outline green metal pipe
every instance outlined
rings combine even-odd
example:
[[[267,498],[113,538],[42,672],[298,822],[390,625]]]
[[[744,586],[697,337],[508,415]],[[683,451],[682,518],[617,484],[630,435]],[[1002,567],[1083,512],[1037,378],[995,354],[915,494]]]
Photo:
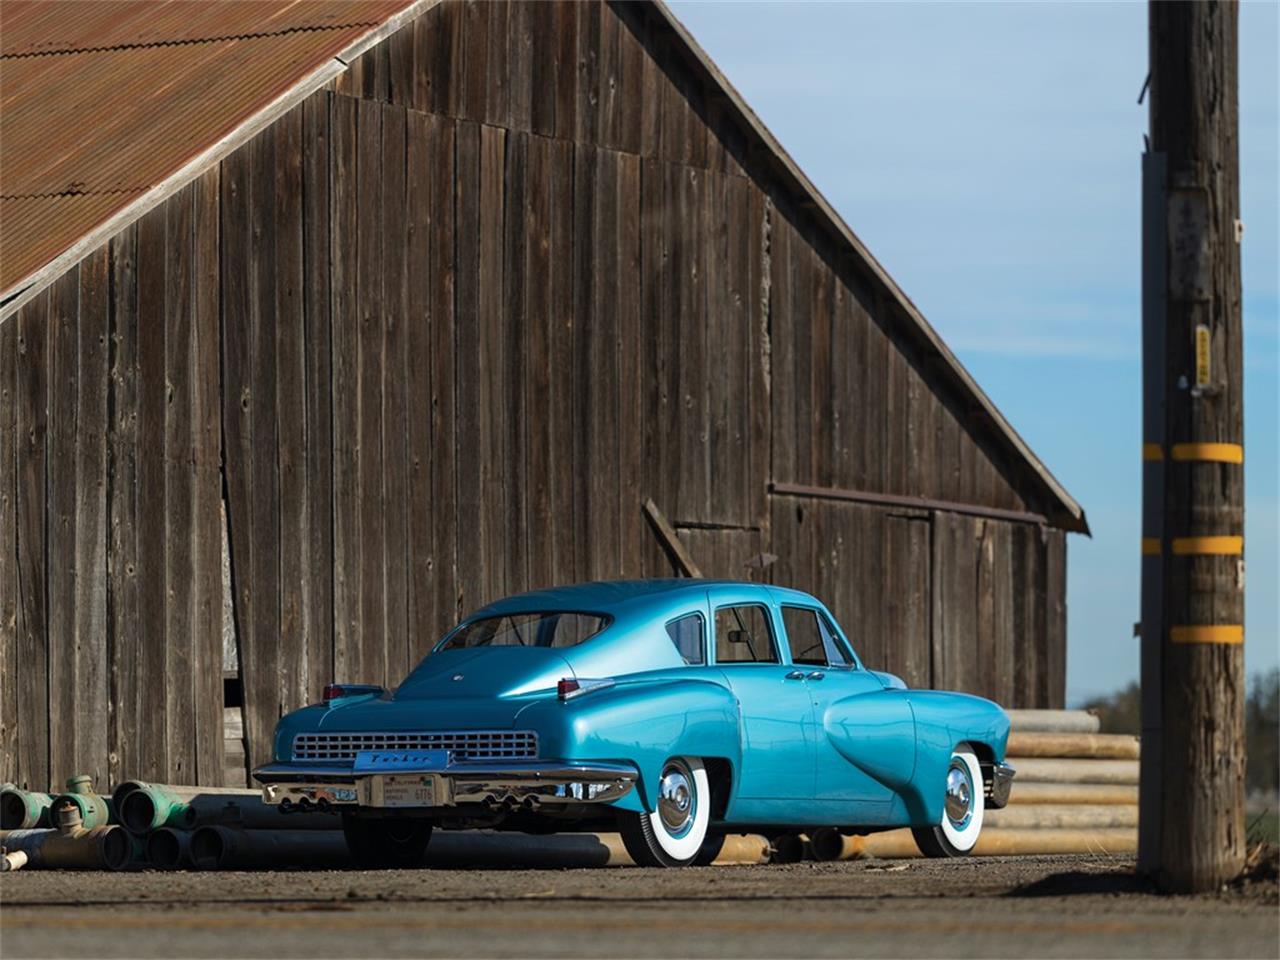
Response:
[[[120,824],[134,834],[143,834],[162,827],[190,830],[202,825],[223,824],[249,829],[295,829],[332,830],[341,827],[336,814],[306,813],[283,814],[276,807],[263,802],[260,792],[241,789],[153,784],[132,781],[120,785],[112,795]]]
[[[90,777],[82,776],[70,778],[67,782],[68,792],[55,796],[50,807],[55,811],[69,803],[78,810],[82,828],[87,829],[119,822],[111,798],[92,793]]]
[[[52,823],[50,812],[53,798],[49,794],[23,790],[11,784],[6,784],[0,791],[0,830],[30,829],[40,827],[49,827]]]

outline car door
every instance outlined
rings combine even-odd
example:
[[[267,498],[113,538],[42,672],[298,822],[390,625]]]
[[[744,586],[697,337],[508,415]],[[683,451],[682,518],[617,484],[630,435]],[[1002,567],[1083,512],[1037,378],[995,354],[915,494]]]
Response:
[[[814,764],[812,703],[804,682],[804,673],[783,662],[775,607],[761,591],[721,588],[710,595],[713,618],[713,658],[740,703],[742,730],[742,763],[735,792],[734,819],[785,820],[793,814],[795,800],[812,797]]]
[[[908,782],[914,769],[914,724],[908,704],[899,697],[889,694],[880,678],[861,666],[827,612],[820,607],[783,603],[780,610],[793,665],[804,670],[813,712],[815,755],[815,800],[823,804],[855,804],[838,817],[856,816],[858,822],[876,823],[894,799],[895,788]]]

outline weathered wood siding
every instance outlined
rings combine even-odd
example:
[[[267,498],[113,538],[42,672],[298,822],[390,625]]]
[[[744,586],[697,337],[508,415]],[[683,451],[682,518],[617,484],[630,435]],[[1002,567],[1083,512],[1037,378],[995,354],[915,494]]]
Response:
[[[770,494],[772,482],[904,495],[1009,510],[1042,510],[1024,465],[1004,461],[987,428],[940,378],[869,276],[815,232],[811,217],[759,165],[752,146],[636,9],[591,3],[445,3],[369,51],[338,79],[82,262],[0,329],[0,777],[44,787],[73,773],[214,782],[222,778],[222,509],[228,517],[233,626],[243,691],[248,764],[265,761],[277,716],[315,698],[328,680],[395,683],[461,613],[506,593],[565,581],[672,573],[640,510],[651,496],[708,575],[772,580],[825,596],[868,662],[918,683],[973,690],[1014,706],[1061,706],[1065,663],[1065,536],[1041,525],[953,512]]]

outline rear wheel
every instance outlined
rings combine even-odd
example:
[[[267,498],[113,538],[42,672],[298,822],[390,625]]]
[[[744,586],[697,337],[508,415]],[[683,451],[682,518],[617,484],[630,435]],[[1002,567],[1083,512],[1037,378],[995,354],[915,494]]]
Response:
[[[913,829],[913,836],[921,852],[928,857],[957,857],[969,855],[976,844],[981,831],[984,811],[984,783],[977,756],[969,746],[962,744],[953,752],[943,786],[945,792],[943,814],[939,825]]]
[[[343,816],[343,830],[350,856],[355,865],[367,869],[408,868],[421,866],[432,831],[432,821],[420,818],[362,818],[347,814]]]
[[[664,765],[658,784],[656,810],[652,813],[618,811],[619,831],[628,853],[639,866],[666,867],[685,866],[699,861],[709,825],[711,795],[706,770],[700,758],[670,758]]]

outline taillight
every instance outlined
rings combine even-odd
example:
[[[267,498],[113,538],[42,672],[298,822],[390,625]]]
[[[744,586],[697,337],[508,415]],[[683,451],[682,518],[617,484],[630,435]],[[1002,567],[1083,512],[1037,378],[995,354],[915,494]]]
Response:
[[[587,679],[563,678],[557,684],[557,694],[560,700],[568,700],[595,691],[612,687],[616,682],[612,679]]]
[[[332,683],[323,688],[322,696],[323,702],[327,704],[336,699],[365,695],[374,696],[380,695],[386,691],[382,686],[374,684],[342,684]]]

